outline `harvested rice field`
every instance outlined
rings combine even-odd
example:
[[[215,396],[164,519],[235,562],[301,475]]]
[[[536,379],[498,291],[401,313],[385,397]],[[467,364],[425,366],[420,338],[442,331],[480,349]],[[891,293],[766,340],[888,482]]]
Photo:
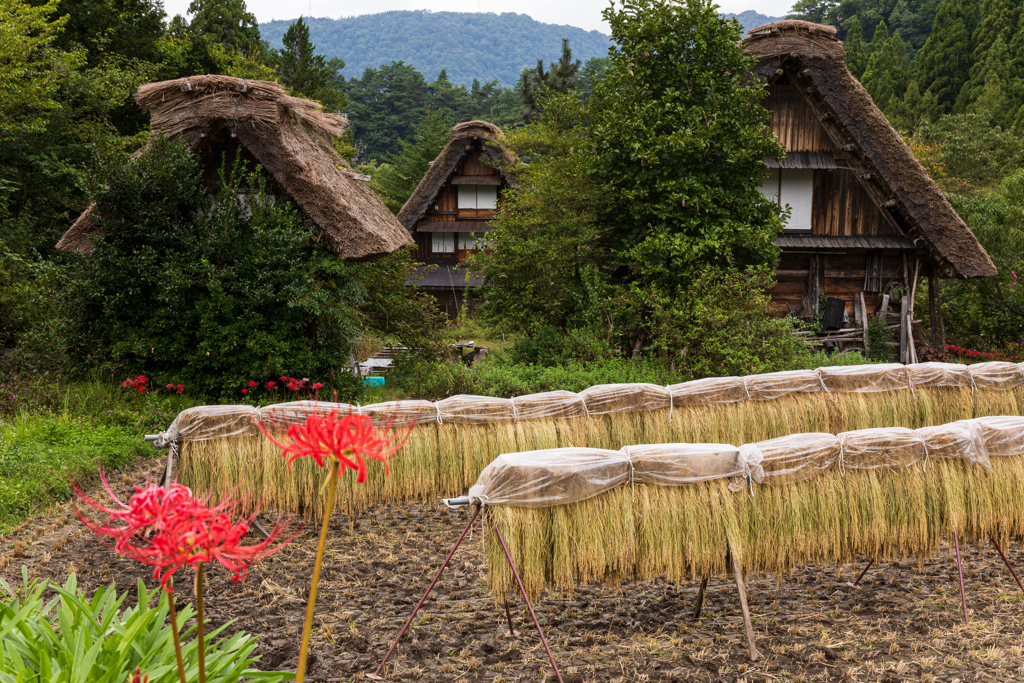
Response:
[[[646,681],[806,682],[815,681],[1024,681],[1024,598],[993,548],[965,547],[964,567],[971,623],[964,627],[953,554],[945,547],[921,569],[914,560],[873,566],[856,591],[847,587],[863,566],[799,568],[791,577],[749,576],[748,594],[761,660],[750,664],[733,580],[711,579],[701,618],[691,618],[698,584],[626,583],[619,594],[588,586],[567,597],[545,593],[536,608],[566,683]],[[309,679],[326,683],[363,680],[374,669],[468,519],[468,513],[416,503],[360,512],[351,535],[348,518],[334,516],[321,584]],[[478,530],[462,547],[387,669],[388,681],[552,681],[546,658],[522,602],[513,603],[512,617],[519,637],[506,638],[507,622],[487,591],[481,534]],[[282,552],[254,566],[247,581],[236,587],[223,572],[209,574],[208,615],[217,625],[235,617],[237,626],[260,636],[260,667],[293,670],[318,530],[309,525],[301,537]],[[67,505],[46,517],[35,518],[0,540],[0,576],[13,585],[21,581],[22,565],[33,576],[62,580],[73,570],[85,591],[115,581],[121,590],[132,588],[140,575],[154,587],[149,570],[108,550],[76,521]],[[111,481],[119,495],[160,474],[161,462],[145,459]],[[1008,549],[1011,561],[1024,570],[1024,553],[1015,545]]]

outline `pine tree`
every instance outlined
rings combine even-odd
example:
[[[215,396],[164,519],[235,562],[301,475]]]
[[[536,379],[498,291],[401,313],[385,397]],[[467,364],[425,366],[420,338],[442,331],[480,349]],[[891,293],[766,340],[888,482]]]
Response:
[[[573,60],[572,52],[570,47],[568,38],[562,38],[562,51],[558,62],[551,66],[546,79],[546,86],[557,92],[564,93],[576,88],[578,84],[577,74],[582,66],[579,59]]]
[[[400,142],[401,148],[396,154],[389,156],[385,165],[381,166],[371,181],[371,186],[377,193],[392,212],[397,215],[424,176],[430,164],[449,142],[454,122],[450,114],[428,107],[422,120],[416,127],[412,140]]]
[[[265,46],[262,41],[256,18],[247,8],[244,0],[192,0],[187,11],[192,17],[189,27],[189,31],[193,39],[201,38],[226,46],[230,46],[247,53],[254,51],[265,52]]]
[[[861,24],[859,18],[855,16],[849,23],[847,30],[846,38],[844,42],[845,52],[845,61],[848,68],[856,78],[861,79],[867,64],[867,55],[863,46],[863,40]]]
[[[323,55],[316,54],[316,46],[311,43],[309,36],[309,30],[302,16],[287,29],[282,39],[284,49],[275,53],[278,63],[277,72],[282,82],[292,90],[293,94],[319,100],[328,111],[337,111],[345,106],[345,96],[340,90],[332,77],[344,66],[344,62],[334,57],[329,64]]]
[[[920,84],[927,84],[926,92],[934,93],[937,103],[936,115],[952,111],[962,87],[969,79],[974,50],[972,36],[977,24],[974,0],[943,0],[937,11],[930,35],[917,57],[915,77]]]
[[[862,81],[877,106],[884,112],[888,112],[891,105],[903,97],[907,83],[907,68],[905,44],[898,34],[889,37],[885,23],[880,21],[871,44],[872,50]]]
[[[972,41],[974,45],[973,62],[970,72],[970,79],[962,88],[958,96],[956,106],[957,111],[966,111],[988,84],[993,67],[998,71],[997,80],[1008,78],[1007,61],[1009,57],[1008,47],[1014,37],[1014,32],[1019,12],[1019,0],[987,0],[981,14],[981,20],[974,33]],[[993,49],[997,53],[992,60],[988,58]]]

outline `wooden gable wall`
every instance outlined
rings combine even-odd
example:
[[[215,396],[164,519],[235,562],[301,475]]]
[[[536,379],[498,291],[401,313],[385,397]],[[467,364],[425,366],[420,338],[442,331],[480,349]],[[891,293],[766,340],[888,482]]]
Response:
[[[816,169],[814,173],[811,226],[811,234],[842,236],[890,235],[894,233],[881,211],[872,201],[852,171],[847,169],[842,151],[835,148],[829,136],[794,84],[774,84],[769,87],[769,94],[762,103],[772,114],[769,126],[788,152],[827,152],[835,157],[837,169],[833,170]]]
[[[458,187],[449,179],[443,186],[430,204],[426,214],[419,220],[423,222],[455,222],[461,220],[487,220],[494,217],[494,211],[483,209],[458,209]],[[485,164],[482,158],[483,151],[471,150],[455,169],[453,176],[500,176],[498,170],[492,165]],[[444,254],[434,255],[431,248],[432,238],[431,233],[414,231],[413,236],[416,246],[412,257],[428,259],[434,258],[447,259],[455,259],[456,255]],[[503,181],[499,186],[499,192],[504,185]]]

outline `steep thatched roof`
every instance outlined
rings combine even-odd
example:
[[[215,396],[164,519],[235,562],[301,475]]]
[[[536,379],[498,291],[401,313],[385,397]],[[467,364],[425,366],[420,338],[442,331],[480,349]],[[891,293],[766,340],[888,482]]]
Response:
[[[169,137],[183,136],[193,151],[200,152],[203,145],[219,139],[236,139],[266,170],[285,194],[297,203],[309,219],[318,226],[329,245],[345,259],[373,259],[412,244],[408,234],[370,188],[332,148],[331,139],[343,131],[346,119],[323,111],[320,103],[288,96],[278,83],[209,75],[145,84],[134,95],[137,105],[151,111],[151,130]],[[76,221],[57,244],[58,249],[92,254],[92,238],[99,236],[99,222],[90,207]]]
[[[418,220],[425,214],[434,198],[451,177],[460,163],[471,151],[482,150],[497,169],[506,183],[511,186],[515,185],[513,169],[518,160],[503,143],[503,134],[497,126],[483,121],[471,121],[458,124],[453,128],[450,142],[431,164],[423,178],[398,215],[399,222],[409,230],[413,230]]]
[[[800,21],[781,21],[750,29],[744,42],[745,51],[759,60],[754,72],[769,82],[785,77],[799,88],[837,148],[859,172],[858,176],[869,195],[878,199],[879,207],[890,214],[908,237],[922,240],[935,260],[942,276],[964,278],[994,276],[996,268],[973,234],[953,209],[895,129],[876,106],[867,92],[845,66],[843,45],[835,37],[835,27]]]

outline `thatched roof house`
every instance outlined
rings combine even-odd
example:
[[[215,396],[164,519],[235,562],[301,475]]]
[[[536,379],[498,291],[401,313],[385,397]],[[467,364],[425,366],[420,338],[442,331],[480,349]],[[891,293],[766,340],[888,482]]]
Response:
[[[341,133],[345,125],[344,117],[324,112],[318,102],[290,97],[278,83],[212,75],[191,77],[143,85],[133,96],[139,106],[150,111],[152,131],[174,138],[181,136],[199,157],[208,183],[216,182],[218,166],[225,153],[229,162],[239,153],[250,166],[260,165],[271,178],[278,192],[294,201],[322,233],[328,244],[343,258],[360,260],[380,257],[412,243],[407,233],[366,183],[366,179],[354,173],[348,163],[333,150],[330,140]],[[91,255],[94,238],[100,236],[98,223],[91,208],[85,211],[58,242],[57,248]]]
[[[398,215],[398,220],[410,231],[416,244],[414,255],[420,261],[438,266],[416,284],[438,297],[441,308],[453,317],[459,313],[468,291],[480,285],[482,281],[457,266],[467,255],[486,245],[485,233],[491,229],[489,222],[493,217],[503,189],[516,184],[512,172],[517,160],[504,144],[501,129],[482,120],[459,123],[453,128],[450,142],[430,165],[425,175]]]
[[[792,217],[778,243],[782,250],[777,285],[771,293],[779,313],[794,313],[803,317],[817,316],[819,295],[842,299],[851,321],[864,317],[857,303],[861,296],[875,308],[894,283],[913,293],[918,275],[947,278],[975,278],[995,275],[996,269],[988,255],[860,83],[845,66],[843,45],[835,37],[835,27],[800,21],[780,21],[748,30],[743,49],[758,60],[753,72],[769,85],[764,106],[772,112],[770,127],[788,151],[784,161],[766,160],[770,168],[762,192],[792,207]]]

